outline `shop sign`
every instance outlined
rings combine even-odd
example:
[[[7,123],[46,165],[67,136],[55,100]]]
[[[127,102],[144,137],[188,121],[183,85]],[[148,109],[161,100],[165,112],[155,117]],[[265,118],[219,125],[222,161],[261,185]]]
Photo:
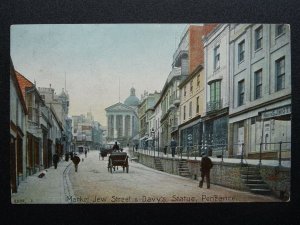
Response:
[[[267,111],[262,113],[262,119],[266,119],[280,116],[291,114],[291,105],[287,105],[287,106],[282,107]]]

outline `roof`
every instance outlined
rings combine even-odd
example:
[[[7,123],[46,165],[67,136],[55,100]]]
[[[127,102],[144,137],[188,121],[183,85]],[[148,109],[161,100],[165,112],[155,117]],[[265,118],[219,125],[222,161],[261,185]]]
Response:
[[[138,106],[140,101],[139,100],[136,96],[130,96],[124,101],[124,105],[125,104],[129,106]]]
[[[129,111],[134,112],[134,109],[131,107],[125,104],[118,102],[120,103],[117,103],[113,105],[106,108],[105,111],[109,112],[118,111]]]
[[[12,61],[11,60],[10,75],[13,81],[16,88],[17,94],[19,98],[25,113],[26,114],[28,114],[28,112],[25,101],[25,97],[22,93],[22,91],[20,87],[19,83],[17,79],[16,72],[13,65]]]
[[[25,98],[25,94],[26,88],[29,88],[34,86],[34,84],[30,81],[17,71],[15,70],[17,80],[19,84],[24,100]]]
[[[135,89],[132,87],[130,90],[130,96],[127,98],[126,99],[124,102],[124,104],[128,105],[129,106],[138,106],[140,102],[138,98],[136,97],[135,93]]]

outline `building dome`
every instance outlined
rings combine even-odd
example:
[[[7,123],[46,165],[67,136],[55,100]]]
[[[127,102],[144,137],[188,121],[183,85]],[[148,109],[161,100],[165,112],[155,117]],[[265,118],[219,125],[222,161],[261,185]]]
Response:
[[[135,93],[135,89],[132,87],[130,90],[130,96],[124,101],[124,105],[125,104],[129,106],[138,106],[139,104],[139,99],[136,97]]]

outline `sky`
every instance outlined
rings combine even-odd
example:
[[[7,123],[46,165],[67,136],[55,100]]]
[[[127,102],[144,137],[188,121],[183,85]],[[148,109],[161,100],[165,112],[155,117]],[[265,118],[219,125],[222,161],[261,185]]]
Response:
[[[51,24],[43,25],[11,25],[11,56],[15,69],[32,82],[36,82],[36,87],[52,87],[58,95],[65,86],[70,98],[69,115],[81,115],[91,111],[96,121],[100,122],[102,126],[107,126],[105,109],[113,104],[124,101],[130,94],[130,87],[136,88],[136,96],[140,99],[145,90],[151,93],[155,91],[161,91],[172,68],[173,55],[187,24]]]

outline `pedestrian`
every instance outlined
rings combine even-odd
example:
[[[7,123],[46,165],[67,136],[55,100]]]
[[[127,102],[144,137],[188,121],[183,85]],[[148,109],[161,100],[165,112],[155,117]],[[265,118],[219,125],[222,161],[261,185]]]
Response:
[[[70,152],[70,157],[72,161],[73,159],[73,152]]]
[[[210,186],[210,171],[213,166],[211,159],[208,157],[206,153],[202,153],[201,166],[200,170],[201,172],[201,179],[199,183],[199,187],[201,188],[203,187],[204,177],[206,178],[207,187],[209,190]]]
[[[172,155],[173,158],[175,155],[176,146],[177,144],[175,140],[174,139],[173,137],[170,144]]]
[[[139,145],[137,143],[135,148],[137,152],[138,151],[138,147]]]
[[[119,151],[120,149],[118,144],[117,143],[116,141],[113,147],[113,151]]]
[[[75,154],[76,155],[72,158],[74,159],[72,160],[75,166],[75,172],[79,171],[78,170],[78,165],[80,161],[80,158]]]
[[[57,165],[59,160],[59,157],[57,153],[56,152],[53,156],[53,160],[54,168],[57,169]]]
[[[87,149],[85,149],[85,159],[87,156]]]
[[[168,147],[167,144],[164,148],[164,155],[168,154],[167,153],[167,149]]]

